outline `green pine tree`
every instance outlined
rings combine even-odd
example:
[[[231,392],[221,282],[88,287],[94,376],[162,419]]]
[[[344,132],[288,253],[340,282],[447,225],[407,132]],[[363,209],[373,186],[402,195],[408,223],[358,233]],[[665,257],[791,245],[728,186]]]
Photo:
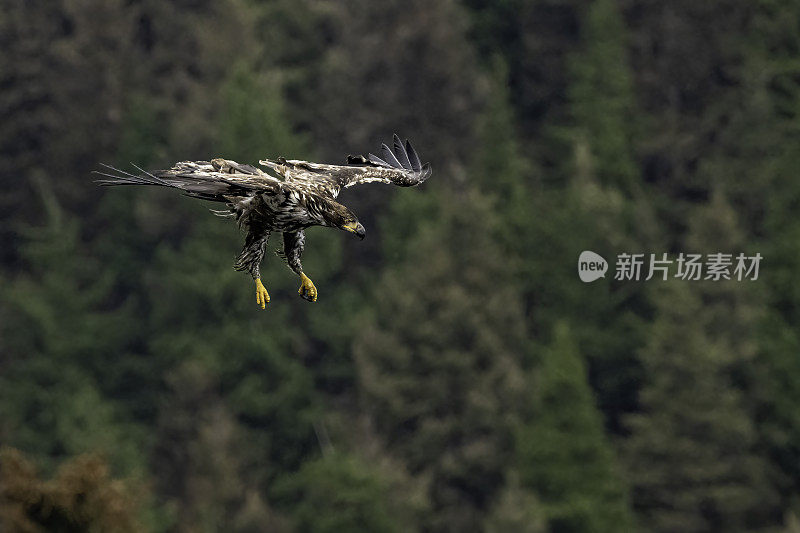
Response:
[[[275,73],[261,73],[251,65],[243,61],[239,61],[232,68],[222,88],[222,110],[218,126],[219,145],[218,150],[220,156],[256,165],[259,159],[281,156],[296,159],[306,157],[308,152],[304,138],[294,133],[292,125],[288,119],[281,90],[280,79],[274,78]]]
[[[514,284],[498,286],[498,279],[508,280],[506,259],[491,242],[492,215],[472,192],[466,191],[452,194],[453,204],[441,204],[439,220],[434,220],[410,242],[404,258],[385,272],[374,288],[378,297],[371,315],[363,316],[366,323],[358,332],[354,345],[362,403],[373,420],[378,433],[390,446],[392,453],[403,460],[412,474],[429,479],[428,496],[433,513],[426,521],[426,529],[438,531],[475,531],[504,484],[504,472],[509,459],[511,428],[519,408],[520,368],[527,356],[528,345]]]
[[[547,345],[557,323],[566,316],[573,317],[584,326],[575,332],[581,351],[590,363],[601,409],[607,414],[611,426],[618,429],[620,416],[633,408],[637,370],[633,355],[641,340],[641,317],[648,307],[641,295],[618,291],[609,283],[577,284],[574,266],[582,250],[593,250],[609,258],[623,250],[636,249],[646,235],[651,246],[657,231],[643,193],[631,202],[612,178],[605,186],[584,135],[578,135],[576,127],[564,128],[570,148],[568,156],[555,173],[569,172],[565,183],[555,183],[552,170],[545,172],[537,169],[520,141],[503,63],[497,58],[493,64],[492,92],[478,128],[479,147],[471,166],[471,175],[496,214],[497,223],[493,230],[509,259],[508,264],[522,293],[526,314],[531,317],[530,328],[540,343]],[[577,77],[572,83],[590,93],[594,82]],[[608,121],[609,127],[625,123],[623,116]],[[627,138],[624,129],[616,134],[621,139]],[[603,155],[613,159],[623,154]],[[606,109],[597,109],[595,113],[604,114]]]
[[[0,417],[7,441],[31,453],[36,460],[49,467],[67,456],[96,451],[107,453],[114,468],[129,474],[142,474],[144,467],[140,448],[144,441],[140,430],[112,398],[114,382],[118,376],[110,361],[120,348],[130,342],[131,335],[125,326],[130,316],[126,306],[110,307],[113,276],[105,271],[88,252],[79,236],[77,220],[63,211],[44,181],[38,181],[48,221],[44,226],[28,228],[23,254],[29,268],[2,288],[2,325],[3,371],[0,380]]]
[[[764,444],[779,475],[775,481],[784,499],[784,507],[793,506],[797,515],[796,497],[800,492],[800,421],[797,415],[800,410],[800,366],[796,357],[800,344],[797,332],[800,325],[800,292],[796,283],[800,253],[800,225],[797,220],[796,207],[800,194],[796,170],[800,157],[795,140],[798,132],[798,111],[800,107],[800,85],[794,74],[799,66],[796,50],[798,43],[797,4],[782,2],[757,2],[748,47],[747,107],[731,136],[737,144],[726,152],[731,159],[723,171],[734,191],[737,206],[752,223],[756,249],[764,256],[764,276],[759,283],[767,286],[769,310],[759,334],[760,353],[756,362],[758,377],[752,392],[758,406],[758,423]]]
[[[633,136],[635,132],[635,102],[627,50],[627,29],[615,0],[594,0],[589,6],[583,21],[582,35],[583,47],[571,57],[570,110],[574,124],[575,139],[586,141],[593,161],[594,171],[601,184],[612,185],[617,189],[630,195],[637,189],[639,172],[633,157]]]
[[[569,329],[563,322],[556,329],[552,345],[543,351],[534,393],[535,397],[531,421],[519,428],[516,439],[517,461],[522,483],[538,495],[550,530],[556,532],[602,531],[611,532],[633,531],[633,525],[624,482],[617,467],[613,449],[605,434],[602,415],[596,407],[594,397],[587,381],[587,369]]]
[[[769,485],[767,464],[759,453],[756,429],[742,390],[757,352],[756,332],[763,313],[763,298],[747,281],[671,281],[660,286],[656,298],[656,314],[649,333],[649,341],[640,355],[646,382],[640,393],[641,411],[629,417],[630,438],[625,444],[634,504],[642,523],[654,531],[743,531],[769,525],[776,501],[774,488]],[[735,212],[721,189],[716,189],[708,205],[697,207],[688,222],[690,231],[685,240],[687,251],[707,253],[740,251],[746,242]]]
[[[659,299],[658,311],[649,342],[641,356],[648,380],[640,395],[642,412],[629,417],[631,436],[624,449],[628,461],[634,503],[642,524],[652,531],[740,531],[760,526],[772,503],[765,475],[765,464],[755,452],[756,435],[739,393],[732,385],[730,373],[725,372],[732,356],[731,347],[709,330],[703,315],[707,312],[699,295],[692,292],[686,283],[674,282]]]
[[[394,501],[389,483],[380,473],[354,456],[338,452],[332,452],[324,456],[304,463],[298,472],[281,480],[275,490],[277,497],[286,499],[292,507],[292,516],[299,532],[342,533],[367,531],[379,533],[408,531],[411,525],[402,502]]]

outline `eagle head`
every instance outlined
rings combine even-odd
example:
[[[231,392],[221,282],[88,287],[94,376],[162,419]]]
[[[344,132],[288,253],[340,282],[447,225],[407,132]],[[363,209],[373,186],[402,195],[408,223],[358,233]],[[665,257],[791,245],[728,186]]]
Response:
[[[363,239],[365,235],[365,229],[354,214],[346,207],[337,203],[333,203],[332,208],[327,211],[324,215],[329,225],[354,234],[360,239]]]

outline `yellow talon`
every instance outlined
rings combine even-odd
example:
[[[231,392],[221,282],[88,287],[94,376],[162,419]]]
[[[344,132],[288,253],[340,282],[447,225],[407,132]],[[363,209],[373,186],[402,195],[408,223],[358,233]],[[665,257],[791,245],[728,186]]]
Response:
[[[301,280],[301,286],[298,291],[298,294],[305,299],[314,303],[317,299],[317,290],[313,283],[305,274],[301,272],[300,274]]]
[[[270,297],[266,289],[259,278],[255,279],[256,289],[256,302],[258,306],[259,304],[263,310],[266,306],[270,301]]]

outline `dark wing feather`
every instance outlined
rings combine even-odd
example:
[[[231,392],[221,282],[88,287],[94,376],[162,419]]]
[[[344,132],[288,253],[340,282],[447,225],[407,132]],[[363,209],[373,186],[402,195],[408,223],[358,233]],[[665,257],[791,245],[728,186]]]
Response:
[[[391,166],[397,168],[403,168],[401,163],[392,151],[386,144],[382,144],[382,148],[381,153],[382,151],[383,159]]]
[[[406,169],[412,169],[408,154],[401,141],[397,134],[393,134],[393,139],[394,153],[401,166]]]
[[[189,196],[215,201],[227,202],[230,196],[248,196],[261,192],[276,192],[280,187],[280,181],[249,165],[242,165],[230,160],[216,159],[212,161],[185,161],[177,163],[170,169],[149,172],[133,165],[141,174],[133,174],[104,164],[106,171],[94,172],[109,179],[96,180],[100,185],[107,186],[130,185],[149,185],[175,188],[183,191]]]
[[[390,166],[387,162],[371,153],[370,152],[365,160],[357,160],[362,156],[348,156],[348,163],[353,164],[371,164],[379,166]]]
[[[407,139],[405,145],[410,161],[410,165],[412,169],[417,172],[421,171],[422,164],[420,159],[417,153],[411,144]]]

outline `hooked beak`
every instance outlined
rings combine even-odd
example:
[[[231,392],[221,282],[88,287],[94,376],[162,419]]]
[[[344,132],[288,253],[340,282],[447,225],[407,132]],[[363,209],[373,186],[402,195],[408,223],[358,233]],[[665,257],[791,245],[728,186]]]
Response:
[[[351,232],[358,237],[363,240],[365,236],[365,229],[361,223],[356,222],[354,223],[349,223],[342,227],[345,231]]]

